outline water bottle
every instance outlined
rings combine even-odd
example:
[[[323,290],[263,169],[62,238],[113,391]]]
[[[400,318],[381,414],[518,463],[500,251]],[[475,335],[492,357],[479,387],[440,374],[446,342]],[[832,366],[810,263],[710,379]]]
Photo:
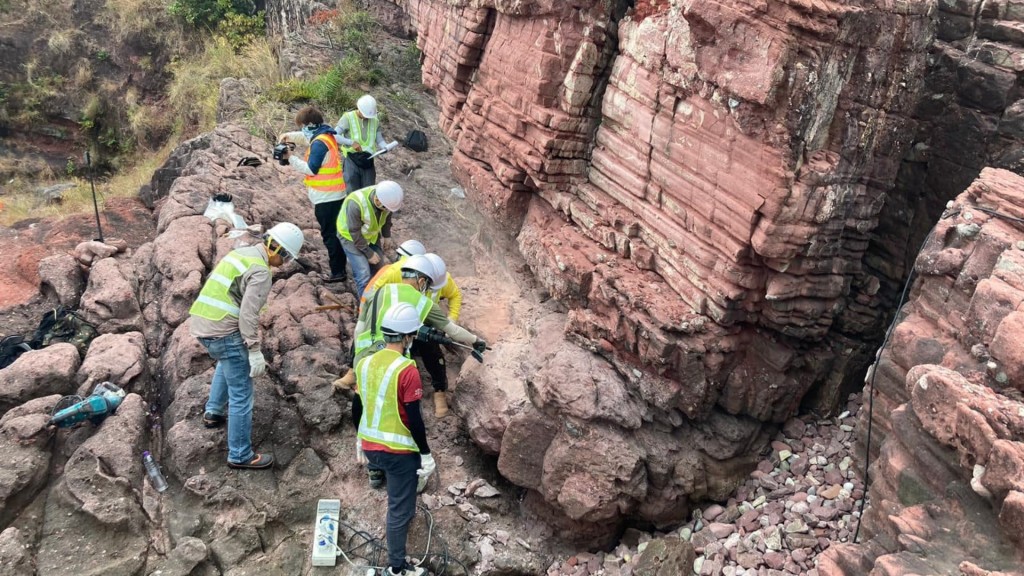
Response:
[[[148,450],[143,452],[143,462],[152,487],[159,493],[164,492],[168,486],[167,482],[160,470],[159,466]]]

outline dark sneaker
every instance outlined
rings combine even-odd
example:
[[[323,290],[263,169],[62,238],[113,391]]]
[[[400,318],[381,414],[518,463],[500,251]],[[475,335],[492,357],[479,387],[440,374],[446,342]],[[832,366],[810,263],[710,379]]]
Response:
[[[272,467],[274,462],[274,456],[267,454],[256,454],[254,458],[249,462],[237,463],[229,461],[227,464],[229,468],[238,469],[266,469]]]
[[[347,281],[347,276],[343,274],[339,275],[336,275],[325,278],[324,281],[326,283],[341,283]]]
[[[374,489],[378,489],[383,487],[385,479],[385,473],[381,470],[368,470],[369,482],[370,487]]]
[[[222,426],[226,423],[226,416],[212,413],[207,411],[203,416],[203,425],[207,428],[218,428]]]

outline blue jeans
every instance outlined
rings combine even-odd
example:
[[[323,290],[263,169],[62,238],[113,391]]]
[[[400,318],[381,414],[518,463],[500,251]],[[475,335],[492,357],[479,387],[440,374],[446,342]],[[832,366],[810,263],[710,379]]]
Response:
[[[227,412],[228,461],[235,463],[247,463],[254,459],[255,455],[252,449],[251,438],[254,394],[247,348],[244,343],[240,334],[236,332],[228,336],[217,338],[198,338],[217,363],[210,390],[210,395],[205,407],[206,412],[223,416]]]
[[[391,568],[399,569],[404,565],[406,557],[406,545],[409,528],[415,516],[418,478],[417,471],[420,466],[420,454],[415,452],[399,454],[380,451],[365,451],[370,467],[384,471],[388,497],[388,509],[386,521],[386,533],[388,552],[388,562]]]
[[[380,264],[374,266],[369,263],[366,257],[361,251],[356,248],[354,244],[346,240],[342,242],[342,246],[347,256],[348,262],[352,270],[353,277],[356,287],[356,293],[357,299],[361,297],[372,276],[384,263],[382,250],[379,243],[371,244],[369,247],[381,257]]]

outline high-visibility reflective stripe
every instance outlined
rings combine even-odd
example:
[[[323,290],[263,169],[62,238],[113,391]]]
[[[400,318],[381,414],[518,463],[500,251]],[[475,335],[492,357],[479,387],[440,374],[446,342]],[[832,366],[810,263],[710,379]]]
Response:
[[[211,273],[208,279],[214,281],[227,287],[230,287],[232,283],[232,279],[226,277],[220,274],[215,273]]]
[[[397,383],[396,372],[401,370],[403,366],[409,365],[409,360],[403,356],[399,356],[390,363],[379,383],[373,406],[373,423],[367,421],[366,415],[360,420],[358,434],[383,443],[407,447],[412,450],[419,450],[413,438],[409,435],[386,431],[380,429],[381,421],[385,412],[385,404],[389,399],[393,383]],[[368,386],[370,369],[373,362],[371,357],[361,361],[360,372],[360,394],[364,396],[369,392]],[[396,395],[395,400],[396,412],[395,417],[397,418],[397,404],[398,400]]]
[[[244,274],[248,270],[248,266],[240,260],[235,257],[230,253],[224,257],[223,261],[233,266],[240,274]]]
[[[314,141],[320,140],[328,149],[328,154],[316,175],[307,175],[304,180],[305,184],[315,190],[325,192],[341,192],[345,190],[345,185],[342,177],[341,153],[336,141],[332,135],[322,134],[316,137]],[[309,152],[307,148],[306,160],[309,160]]]
[[[226,312],[234,317],[238,317],[240,313],[240,309],[239,308],[207,296],[201,294],[196,301],[203,304],[213,307]]]

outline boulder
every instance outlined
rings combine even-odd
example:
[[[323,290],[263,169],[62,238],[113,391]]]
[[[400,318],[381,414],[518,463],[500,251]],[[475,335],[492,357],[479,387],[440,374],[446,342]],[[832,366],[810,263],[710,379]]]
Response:
[[[137,331],[121,334],[103,334],[94,339],[78,372],[79,394],[85,396],[91,392],[95,385],[108,380],[128,392],[132,391],[146,371],[146,352],[145,341],[142,334]]]
[[[30,543],[23,533],[18,529],[12,526],[0,533],[0,565],[4,566],[5,575],[14,576],[32,576],[37,573],[35,563],[30,552]]]
[[[39,275],[43,291],[52,290],[60,304],[72,308],[77,308],[80,299],[85,289],[85,279],[78,261],[73,256],[66,254],[59,254],[42,259],[39,264]]]
[[[146,532],[147,518],[138,495],[142,490],[145,474],[141,459],[147,410],[143,399],[135,394],[128,394],[115,415],[107,418],[70,456],[64,470],[64,474],[47,499],[37,558],[40,573],[74,572],[84,574],[136,574],[145,564],[149,543]],[[67,554],[68,543],[75,543],[75,554]]]
[[[54,394],[67,395],[75,392],[75,375],[80,365],[80,358],[77,348],[71,343],[58,343],[39,350],[24,353],[14,363],[0,371],[0,415],[14,406],[42,396]]]
[[[143,326],[141,310],[137,295],[138,287],[138,280],[133,273],[126,274],[117,260],[113,258],[104,258],[94,263],[90,272],[89,280],[81,301],[81,310],[88,321],[94,324],[101,333],[111,333],[141,331]]]
[[[42,491],[48,477],[52,453],[50,442],[52,434],[47,428],[50,415],[60,396],[53,395],[32,400],[10,410],[0,418],[0,450],[5,456],[5,464],[0,470],[0,525],[5,526]]]

